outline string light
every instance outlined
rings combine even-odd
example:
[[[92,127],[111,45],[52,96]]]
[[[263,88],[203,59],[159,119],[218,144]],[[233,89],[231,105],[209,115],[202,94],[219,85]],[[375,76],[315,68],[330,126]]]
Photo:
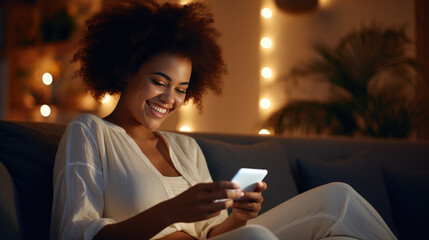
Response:
[[[263,10],[262,8],[261,14],[264,18],[268,19],[272,17],[272,11],[268,8],[264,8]]]
[[[52,84],[53,80],[53,78],[51,74],[47,72],[43,74],[42,79],[42,80],[45,85],[49,85]]]
[[[272,75],[272,70],[270,68],[266,67],[264,67],[261,72],[261,75],[265,78],[270,78]]]
[[[41,115],[45,117],[48,117],[51,113],[51,108],[47,105],[45,104],[41,106],[40,111]]]
[[[270,135],[271,133],[266,129],[261,129],[258,134],[261,135]]]
[[[179,131],[184,132],[191,132],[191,128],[188,126],[182,126],[179,130]]]
[[[272,46],[272,42],[270,38],[266,37],[262,38],[261,42],[261,46],[264,48],[270,48]]]
[[[265,98],[264,98],[260,100],[260,107],[264,109],[269,109],[271,105],[271,101],[269,99]]]

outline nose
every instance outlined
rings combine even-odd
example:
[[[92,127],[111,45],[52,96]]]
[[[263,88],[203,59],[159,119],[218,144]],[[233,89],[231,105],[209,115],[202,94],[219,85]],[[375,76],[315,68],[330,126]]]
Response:
[[[160,95],[159,99],[165,103],[170,104],[174,104],[175,100],[175,96],[174,91],[173,89],[167,89]]]

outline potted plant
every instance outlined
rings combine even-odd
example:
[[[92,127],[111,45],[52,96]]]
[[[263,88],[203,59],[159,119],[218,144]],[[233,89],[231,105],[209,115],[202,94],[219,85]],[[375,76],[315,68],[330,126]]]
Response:
[[[338,135],[404,138],[409,136],[428,115],[429,104],[422,102],[417,102],[414,95],[417,78],[417,66],[415,60],[407,55],[406,48],[411,41],[406,35],[404,27],[384,27],[379,24],[373,24],[350,32],[333,48],[320,44],[315,46],[318,57],[299,67],[293,68],[289,76],[282,80],[322,81],[329,84],[329,96],[325,101],[307,100],[293,100],[288,102],[268,118],[265,124],[274,129],[276,134],[283,134],[298,129],[302,132],[321,134]]]

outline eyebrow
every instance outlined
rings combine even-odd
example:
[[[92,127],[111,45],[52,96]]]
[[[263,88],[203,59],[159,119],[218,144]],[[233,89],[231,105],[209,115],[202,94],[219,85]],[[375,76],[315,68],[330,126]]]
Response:
[[[153,72],[152,74],[161,76],[169,81],[171,81],[171,78],[167,75],[165,73],[159,72]],[[189,82],[183,82],[178,85],[189,85]]]

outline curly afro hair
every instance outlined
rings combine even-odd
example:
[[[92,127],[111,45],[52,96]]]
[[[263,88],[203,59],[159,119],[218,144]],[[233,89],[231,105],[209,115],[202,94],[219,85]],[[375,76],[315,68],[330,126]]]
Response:
[[[185,102],[192,100],[199,110],[202,111],[202,96],[209,90],[220,96],[222,88],[222,75],[227,73],[226,67],[222,58],[220,48],[216,42],[220,34],[212,25],[214,21],[212,15],[207,13],[205,5],[201,3],[192,3],[188,5],[180,5],[167,3],[160,5],[150,0],[142,1],[128,0],[106,8],[86,21],[87,28],[80,47],[73,57],[73,61],[80,61],[81,66],[77,73],[86,84],[94,97],[99,98],[106,94],[113,94],[120,93],[123,88],[127,77],[137,73],[141,65],[156,55],[166,52],[176,54],[190,59],[192,63],[192,70],[190,82],[187,92]]]

